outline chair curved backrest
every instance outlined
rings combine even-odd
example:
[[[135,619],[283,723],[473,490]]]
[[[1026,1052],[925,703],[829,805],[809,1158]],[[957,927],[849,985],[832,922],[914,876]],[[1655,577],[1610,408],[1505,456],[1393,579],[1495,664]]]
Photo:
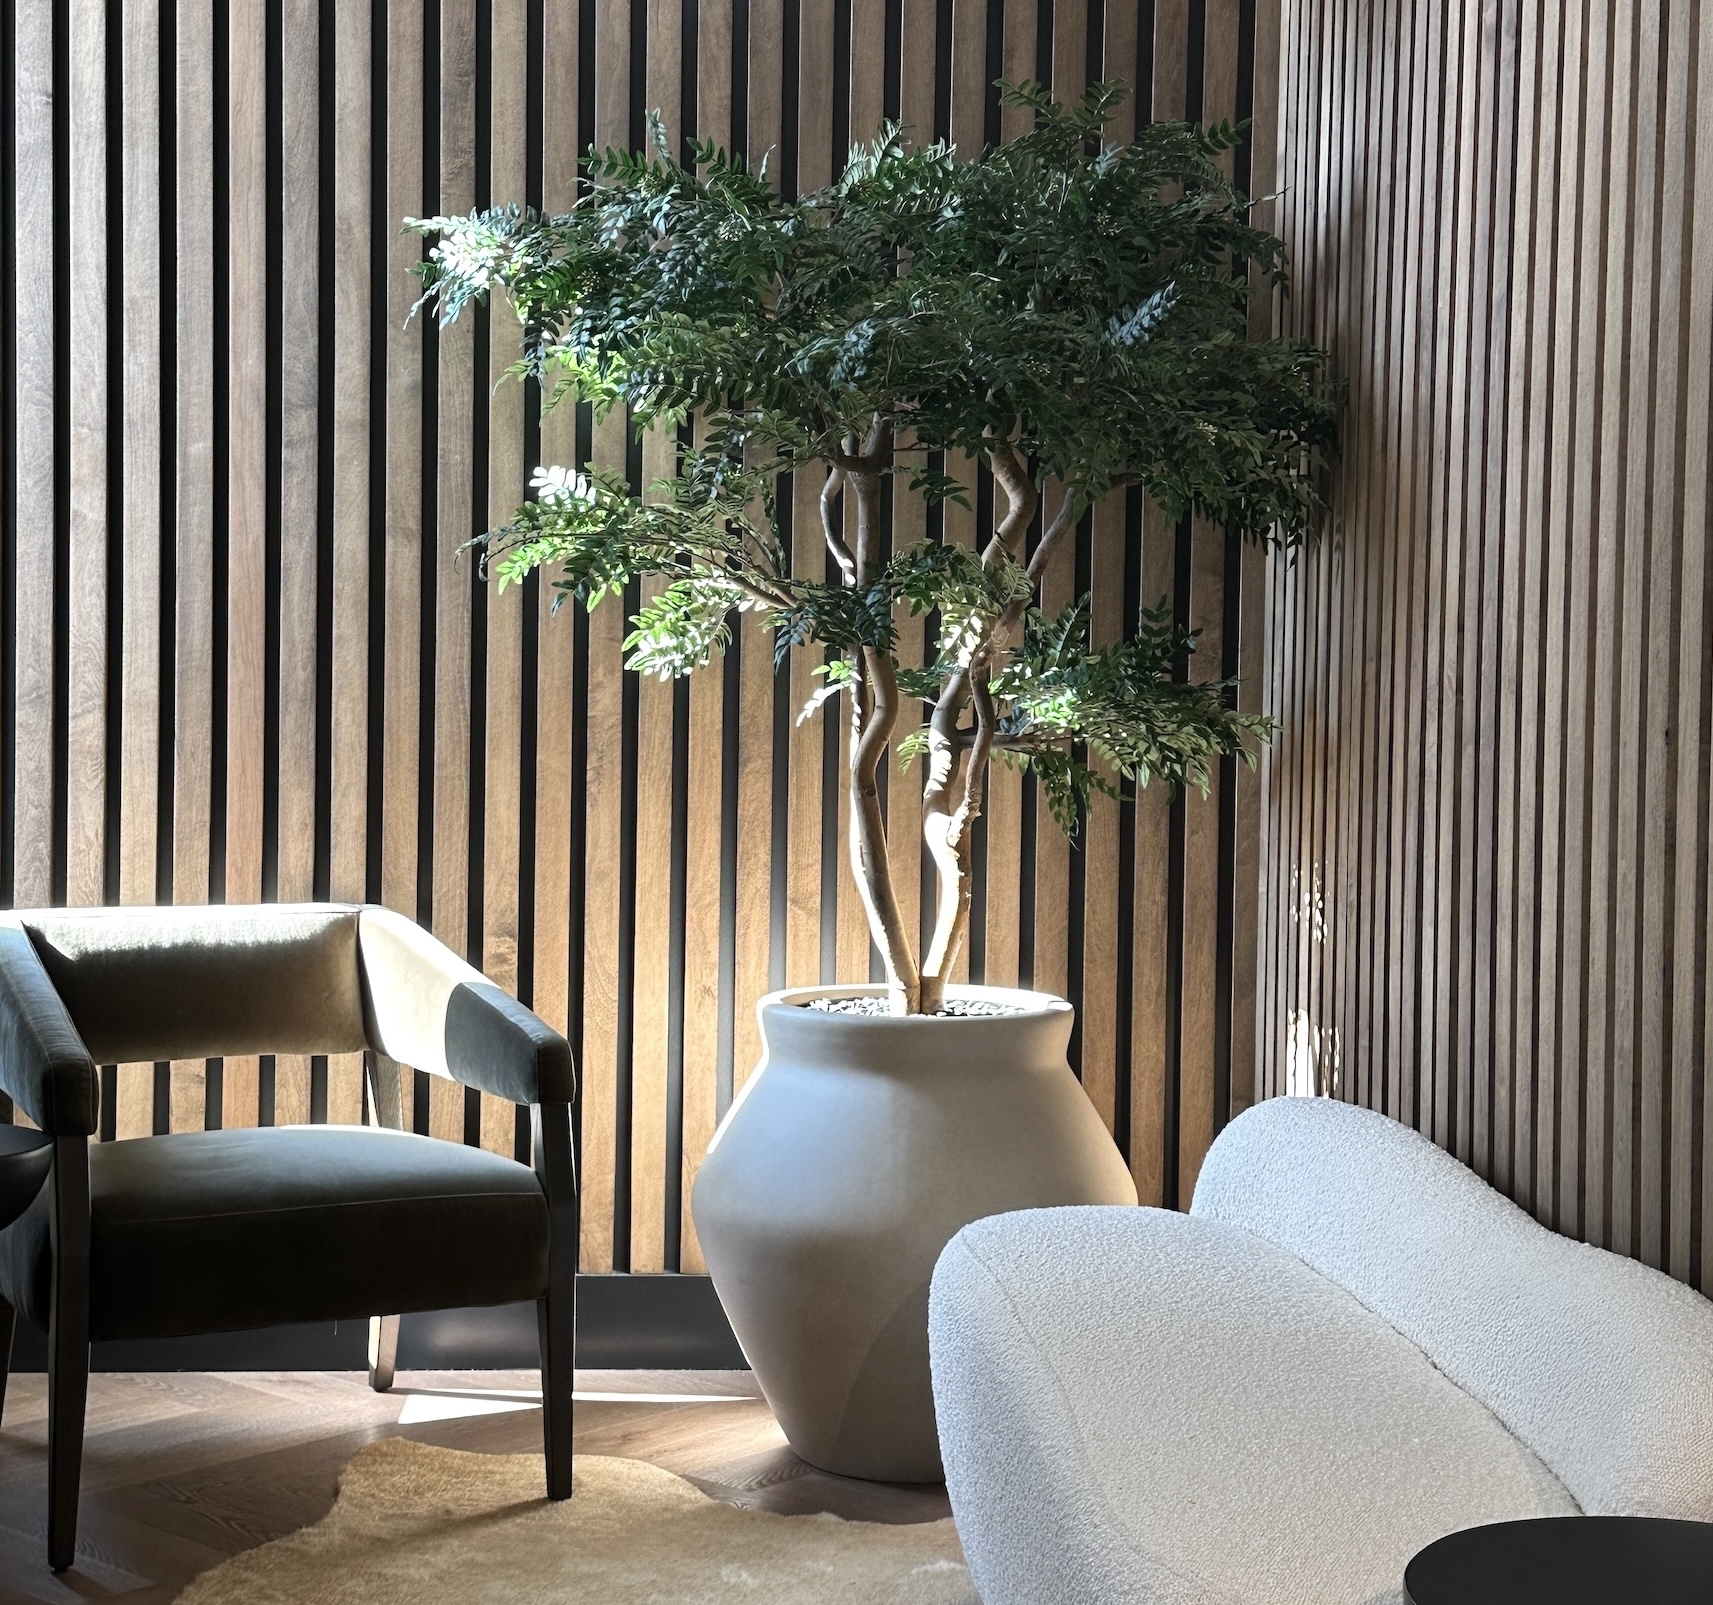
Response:
[[[367,1048],[358,955],[359,908],[351,905],[300,904],[30,911],[18,917],[95,1063],[121,1063],[262,1053],[343,1053]]]
[[[1416,1344],[1451,1380],[1485,1406],[1553,1471],[1587,1514],[1713,1518],[1713,1303],[1655,1269],[1550,1231],[1416,1131],[1375,1112],[1331,1099],[1269,1099],[1235,1119],[1213,1144],[1198,1178],[1191,1213],[1241,1227],[1293,1253]]]

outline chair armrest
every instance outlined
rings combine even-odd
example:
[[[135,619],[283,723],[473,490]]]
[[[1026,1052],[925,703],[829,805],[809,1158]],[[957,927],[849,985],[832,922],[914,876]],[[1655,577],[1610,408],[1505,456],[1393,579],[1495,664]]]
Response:
[[[570,1103],[575,1093],[575,1080],[569,1043],[549,1026],[413,922],[386,908],[365,906],[358,917],[358,954],[364,994],[365,1026],[371,1047],[412,1067],[523,1104]]]
[[[58,1136],[89,1136],[97,1130],[99,1110],[99,1085],[95,1065],[40,960],[21,921],[10,917],[0,920],[0,1085],[43,1131]]]

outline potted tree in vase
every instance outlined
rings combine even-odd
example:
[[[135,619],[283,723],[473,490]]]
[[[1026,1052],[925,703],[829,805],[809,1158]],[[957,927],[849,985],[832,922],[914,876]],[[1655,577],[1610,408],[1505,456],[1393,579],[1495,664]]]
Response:
[[[927,1282],[941,1247],[967,1221],[1008,1208],[1136,1201],[1130,1175],[1066,1064],[1071,1006],[1045,994],[948,985],[969,921],[972,835],[993,761],[1028,768],[1060,825],[1073,831],[1088,793],[1150,783],[1205,788],[1220,757],[1253,757],[1270,721],[1235,709],[1231,686],[1175,674],[1194,643],[1162,605],[1144,610],[1128,640],[1093,645],[1086,597],[1053,617],[1035,604],[1045,565],[1095,500],[1136,484],[1175,518],[1190,511],[1272,545],[1303,539],[1319,511],[1315,479],[1332,447],[1337,406],[1321,352],[1294,342],[1245,338],[1250,284],[1284,285],[1284,246],[1255,227],[1217,159],[1240,138],[1234,129],[1151,123],[1126,147],[1105,143],[1105,123],[1125,88],[1099,84],[1068,109],[1028,83],[1006,91],[1035,114],[1032,130],[960,164],[945,144],[913,148],[896,127],[856,150],[831,187],[789,199],[731,152],[701,143],[680,163],[656,120],[650,152],[590,154],[582,197],[559,217],[515,206],[412,224],[438,238],[422,277],[443,322],[496,289],[510,297],[523,325],[522,367],[550,398],[627,408],[635,426],[679,430],[678,473],[642,495],[611,473],[546,467],[511,523],[483,537],[484,561],[503,585],[545,566],[562,593],[592,608],[643,576],[666,584],[633,618],[628,667],[672,677],[706,666],[745,614],[773,634],[776,663],[804,650],[847,715],[851,865],[886,983],[783,991],[759,1002],[765,1058],[718,1130],[695,1186],[692,1211],[717,1292],[792,1446],[810,1463],[852,1476],[925,1481],[941,1475],[926,1361]],[[992,472],[997,517],[978,545],[890,543],[882,487],[890,476],[932,499],[964,494],[929,462],[936,452],[965,452]],[[888,831],[920,830],[938,882],[931,938],[921,947],[901,915],[887,852]],[[801,573],[780,530],[781,477],[817,475],[827,564]],[[937,618],[936,660],[921,669],[900,663],[895,619],[903,612]],[[881,772],[892,747],[921,758],[922,798],[882,795]]]

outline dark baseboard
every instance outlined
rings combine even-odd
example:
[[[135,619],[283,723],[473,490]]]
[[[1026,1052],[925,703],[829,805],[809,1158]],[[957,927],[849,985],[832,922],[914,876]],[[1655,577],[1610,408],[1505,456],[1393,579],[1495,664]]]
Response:
[[[577,1365],[594,1369],[735,1369],[747,1366],[708,1277],[680,1275],[582,1275],[577,1280]],[[367,1363],[367,1321],[356,1320],[167,1339],[99,1342],[92,1345],[92,1368],[97,1371],[363,1370]],[[538,1365],[535,1305],[530,1303],[404,1315],[398,1353],[398,1369],[428,1370],[529,1368]],[[42,1371],[46,1365],[46,1340],[38,1328],[19,1320],[12,1369],[19,1372]]]

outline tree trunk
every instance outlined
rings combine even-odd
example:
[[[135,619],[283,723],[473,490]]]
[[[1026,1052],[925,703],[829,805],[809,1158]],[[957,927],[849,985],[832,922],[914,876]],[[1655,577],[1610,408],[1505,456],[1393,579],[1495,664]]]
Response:
[[[858,653],[857,682],[853,689],[847,788],[850,817],[850,864],[872,937],[885,965],[892,1012],[909,1015],[919,1011],[920,977],[913,943],[902,918],[892,877],[878,783],[879,767],[887,752],[902,708],[892,660],[886,652],[865,648]],[[880,487],[878,474],[864,468],[853,475],[858,507],[858,537],[855,553],[848,552],[834,525],[832,497],[824,491],[821,506],[828,548],[846,553],[850,583],[866,584],[870,578],[878,520]],[[836,468],[829,474],[828,487],[844,475]]]

